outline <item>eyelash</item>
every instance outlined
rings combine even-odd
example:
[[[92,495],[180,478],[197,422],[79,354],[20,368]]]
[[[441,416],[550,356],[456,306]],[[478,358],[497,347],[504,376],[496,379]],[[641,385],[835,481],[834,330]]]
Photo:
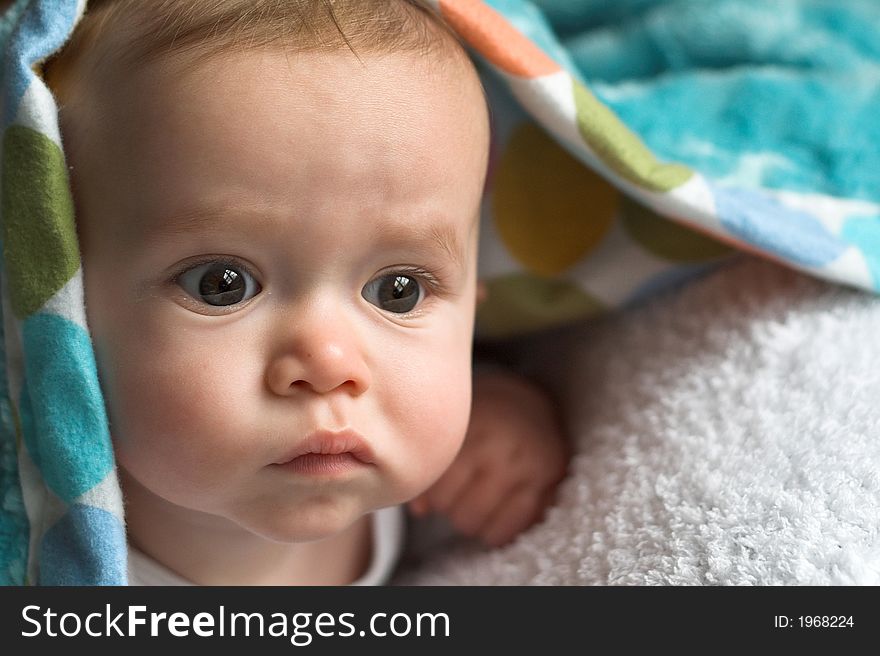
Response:
[[[443,296],[445,289],[445,284],[441,277],[432,272],[420,267],[404,265],[383,270],[374,275],[370,280],[383,276],[396,274],[415,278],[425,285],[428,296]],[[240,268],[255,279],[259,281],[259,277],[254,273],[252,268],[241,260],[230,256],[204,256],[187,262],[176,269],[169,278],[169,284],[178,285],[181,277],[190,270],[202,265],[215,263]],[[408,316],[418,314],[419,308],[409,314],[399,316]]]
[[[365,283],[387,276],[399,275],[416,279],[425,291],[425,296],[416,308],[406,313],[392,313],[379,310],[394,320],[401,321],[415,320],[425,313],[434,299],[445,295],[446,287],[442,279],[429,270],[420,267],[403,265],[379,271]]]
[[[202,265],[209,264],[218,264],[238,268],[243,270],[255,279],[260,279],[254,272],[253,268],[241,260],[231,256],[204,256],[204,257],[186,261],[186,262],[178,267],[170,276],[168,282],[172,284],[177,284],[182,276],[189,271]]]
[[[427,290],[432,294],[441,294],[444,288],[442,281],[433,273],[424,269],[418,267],[400,266],[381,271],[371,278],[371,280],[388,275],[400,275],[417,279],[426,285]]]
[[[216,256],[206,255],[197,258],[185,261],[171,273],[167,280],[167,284],[174,289],[179,290],[181,301],[191,309],[203,314],[208,314],[212,316],[218,316],[232,313],[239,309],[244,303],[248,303],[251,299],[235,305],[227,306],[211,306],[191,296],[180,283],[182,276],[188,272],[200,266],[208,264],[217,264],[241,270],[258,282],[260,277],[255,274],[252,266],[233,256]],[[211,312],[202,312],[207,307],[211,307]]]

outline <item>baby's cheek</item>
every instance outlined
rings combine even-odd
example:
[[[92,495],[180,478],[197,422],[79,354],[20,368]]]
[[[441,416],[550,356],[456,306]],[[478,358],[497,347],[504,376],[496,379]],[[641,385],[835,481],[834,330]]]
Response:
[[[419,384],[418,402],[410,404],[408,408],[397,407],[401,419],[405,458],[401,474],[401,482],[408,499],[420,494],[438,479],[453,461],[464,439],[468,425],[471,401],[471,374],[469,360],[457,363],[439,359],[430,363],[430,368],[421,369],[434,374],[423,377]]]
[[[242,407],[241,390],[229,362],[219,372],[210,358],[204,359],[193,353],[191,357],[178,356],[145,360],[116,370],[108,401],[113,439],[119,462],[147,487],[170,500],[180,496],[192,497],[211,494],[231,479],[242,463],[241,452],[246,449],[247,436],[239,425],[245,415]]]

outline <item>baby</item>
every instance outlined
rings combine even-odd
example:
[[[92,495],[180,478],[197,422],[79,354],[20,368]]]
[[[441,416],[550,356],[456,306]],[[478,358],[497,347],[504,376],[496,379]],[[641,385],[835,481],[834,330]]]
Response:
[[[489,121],[480,83],[468,56],[436,15],[414,0],[219,0],[93,0],[70,45],[46,67],[47,80],[59,100],[82,252],[87,310],[125,500],[132,582],[265,585],[383,583],[393,565],[401,504],[416,513],[441,512],[460,531],[502,545],[540,517],[565,469],[564,445],[551,403],[540,391],[510,373],[483,373],[472,380],[472,335],[478,292],[476,261],[479,211],[488,153]]]

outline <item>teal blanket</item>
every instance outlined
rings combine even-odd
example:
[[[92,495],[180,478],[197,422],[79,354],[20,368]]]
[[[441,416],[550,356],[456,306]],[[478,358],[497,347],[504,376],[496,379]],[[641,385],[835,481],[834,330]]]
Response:
[[[483,333],[500,335],[538,328],[629,304],[700,273],[735,252],[749,251],[826,279],[872,291],[880,290],[880,4],[873,0],[619,0],[429,0],[470,48],[483,73],[493,115],[493,155],[482,227],[481,268],[491,293],[478,321]],[[85,0],[18,0],[0,23],[0,110],[2,137],[0,191],[2,323],[0,393],[0,582],[7,584],[126,584],[124,517],[111,443],[84,311],[80,259],[55,102],[39,75],[39,63],[65,44],[86,7]]]

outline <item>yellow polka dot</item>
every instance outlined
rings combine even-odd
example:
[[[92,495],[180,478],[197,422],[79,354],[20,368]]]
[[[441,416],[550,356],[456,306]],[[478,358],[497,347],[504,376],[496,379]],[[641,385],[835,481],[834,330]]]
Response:
[[[514,132],[501,156],[494,181],[493,210],[497,231],[511,255],[531,272],[547,276],[563,272],[596,247],[610,228],[616,215],[619,195],[614,188],[560,146],[538,126],[527,122]]]
[[[633,240],[649,252],[661,258],[675,262],[690,263],[699,263],[717,258],[732,252],[730,247],[688,227],[678,224],[627,198],[622,201],[620,214],[623,227]]]
[[[606,309],[601,302],[592,297],[573,282],[556,279],[548,279],[522,273],[487,281],[487,298],[479,307],[477,314],[477,335],[484,337],[509,337],[561,325],[600,314]]]

